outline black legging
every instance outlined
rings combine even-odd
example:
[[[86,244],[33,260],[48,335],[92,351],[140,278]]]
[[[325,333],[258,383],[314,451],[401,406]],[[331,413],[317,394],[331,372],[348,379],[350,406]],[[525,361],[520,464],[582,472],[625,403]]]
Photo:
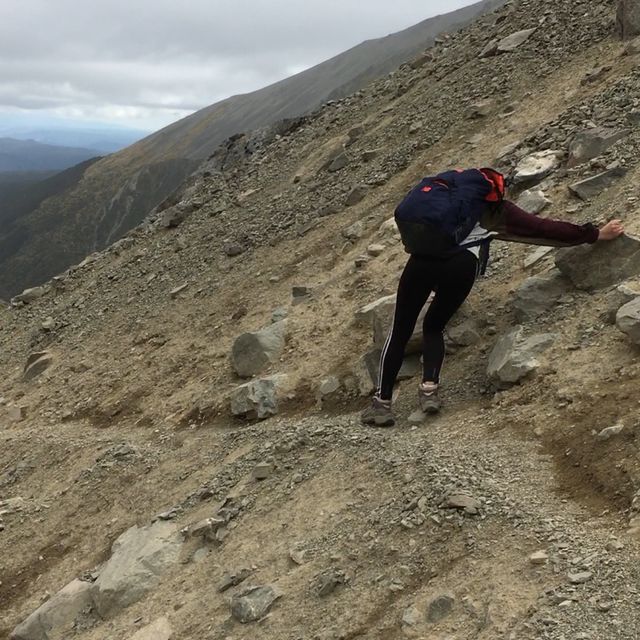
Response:
[[[445,354],[443,331],[447,323],[466,299],[472,288],[477,274],[478,260],[469,250],[463,250],[446,259],[410,256],[399,282],[393,324],[382,352],[378,393],[382,400],[391,400],[394,385],[402,364],[405,348],[414,330],[417,319],[431,292],[435,290],[435,296],[424,318],[423,331],[424,340],[423,349],[424,381],[439,382],[439,377]]]

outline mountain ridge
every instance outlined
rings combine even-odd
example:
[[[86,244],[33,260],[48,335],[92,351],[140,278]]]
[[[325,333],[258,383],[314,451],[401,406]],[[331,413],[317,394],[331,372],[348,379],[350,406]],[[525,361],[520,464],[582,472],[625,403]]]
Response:
[[[447,15],[428,19],[397,34],[384,37],[385,47],[394,46],[390,54],[372,56],[369,45],[359,45],[311,69],[247,95],[229,98],[164,128],[122,151],[111,155],[92,166],[74,188],[50,201],[45,201],[9,233],[30,237],[28,241],[20,245],[19,256],[13,246],[10,254],[0,254],[0,269],[6,276],[0,284],[0,296],[10,297],[26,287],[36,285],[61,272],[83,256],[101,249],[143,220],[145,216],[177,189],[198,163],[216,150],[232,134],[268,126],[278,121],[316,108],[336,90],[342,95],[353,91],[353,75],[359,75],[358,83],[364,83],[391,70],[429,46],[446,25],[456,26],[502,4],[502,0],[485,0]],[[153,175],[147,182],[152,191],[138,194],[138,202],[149,206],[146,212],[142,206],[130,207],[128,198],[118,200],[118,196],[148,164],[146,173]],[[2,246],[11,246],[12,238],[0,232]],[[49,230],[46,238],[38,230],[42,224]],[[107,229],[111,215],[114,221],[113,228]],[[99,219],[101,232],[93,232]],[[167,166],[172,166],[172,173],[165,172]],[[409,37],[409,44],[404,44],[404,37]],[[378,48],[379,39],[371,41]],[[355,74],[354,67],[361,69]]]

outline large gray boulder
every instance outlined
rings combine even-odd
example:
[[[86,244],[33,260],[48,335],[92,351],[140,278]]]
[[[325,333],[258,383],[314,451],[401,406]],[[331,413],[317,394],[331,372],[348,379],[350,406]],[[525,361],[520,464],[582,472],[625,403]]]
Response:
[[[629,130],[625,129],[621,130],[617,129],[598,127],[594,127],[580,132],[574,136],[569,146],[569,150],[568,167],[573,167],[592,159],[600,155],[614,144],[625,137],[629,134]]]
[[[275,363],[284,349],[286,336],[286,321],[284,320],[270,325],[259,331],[242,334],[236,339],[233,345],[231,359],[234,370],[241,377],[250,377],[259,373],[271,364]]]
[[[593,176],[569,185],[570,192],[579,198],[585,201],[589,200],[595,197],[611,186],[620,179],[626,175],[628,169],[621,167],[616,167]]]
[[[513,51],[526,42],[536,30],[536,28],[530,28],[532,29],[521,30],[510,35],[499,41],[497,45],[497,53],[505,53]]]
[[[640,35],[640,0],[618,0],[618,5],[616,19],[616,29],[619,36],[625,40],[633,38]]]
[[[254,380],[239,386],[232,391],[230,399],[231,403],[231,412],[234,416],[251,419],[265,419],[276,414],[278,410],[278,402],[287,381],[287,375],[280,374],[273,376]]]
[[[72,626],[79,615],[92,607],[91,583],[78,580],[73,580],[37,609],[24,621],[15,628],[10,636],[10,640],[66,640],[72,633]]]
[[[560,271],[572,281],[575,286],[581,289],[591,291],[612,286],[640,274],[640,239],[628,235],[624,235],[611,242],[601,242],[591,245],[585,245],[559,250],[556,255],[555,262]]]
[[[395,307],[396,294],[380,298],[371,303],[368,304],[356,311],[355,316],[355,323],[364,327],[373,327],[373,319],[378,311],[388,306],[391,307]]]
[[[123,533],[112,545],[112,554],[91,589],[91,593],[97,613],[103,618],[109,617],[142,598],[147,592],[157,584],[163,574],[178,563],[182,542],[182,538],[174,524],[163,521],[159,521],[151,525],[140,528],[135,526]]]
[[[507,388],[517,383],[541,365],[537,357],[550,347],[556,338],[555,334],[542,334],[525,337],[523,327],[517,326],[499,339],[490,355],[487,372],[490,381],[498,388]]]
[[[558,301],[567,290],[570,283],[563,275],[559,269],[554,269],[549,273],[532,277],[525,280],[515,293],[513,305],[519,322],[523,322],[533,320],[553,308]]]
[[[634,344],[640,345],[640,296],[620,308],[616,316],[616,325],[618,329],[627,335]]]
[[[522,159],[516,167],[512,176],[514,184],[529,187],[539,184],[542,180],[559,167],[563,154],[562,152],[553,150],[546,150],[533,153]]]
[[[47,288],[44,286],[39,286],[37,287],[29,288],[24,290],[23,292],[12,298],[12,303],[22,303],[27,304],[36,300],[44,296],[47,292]]]

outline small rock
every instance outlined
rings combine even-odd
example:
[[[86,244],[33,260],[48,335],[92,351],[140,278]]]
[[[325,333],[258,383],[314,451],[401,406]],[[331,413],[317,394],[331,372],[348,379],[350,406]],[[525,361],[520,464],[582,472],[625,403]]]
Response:
[[[281,374],[265,378],[254,380],[239,386],[231,393],[231,413],[235,416],[251,419],[255,418],[261,420],[277,414],[278,404],[282,389],[286,386],[287,375]]]
[[[256,465],[253,470],[252,474],[253,480],[263,480],[267,479],[272,475],[274,468],[272,463],[263,462]]]
[[[359,203],[364,199],[371,189],[370,185],[362,184],[357,184],[352,188],[347,197],[345,202],[346,206],[353,206]]]
[[[549,558],[547,553],[544,551],[537,551],[529,556],[529,560],[532,565],[543,565],[547,563]]]
[[[170,291],[170,297],[173,299],[177,298],[179,295],[181,293],[187,289],[189,285],[186,283],[182,285],[175,288]]]
[[[618,424],[605,428],[597,434],[597,439],[601,441],[606,441],[618,435],[623,432],[624,428],[624,424]]]
[[[423,614],[414,606],[406,608],[402,617],[402,623],[407,626],[412,627],[417,625],[421,622]]]
[[[421,424],[426,420],[427,416],[420,408],[411,413],[408,419],[408,422],[413,425],[417,425]]]
[[[294,306],[301,303],[306,302],[312,297],[313,291],[312,287],[304,286],[292,286],[292,301]]]
[[[26,418],[27,410],[25,406],[12,404],[8,404],[6,407],[6,413],[8,421],[10,424],[19,422]]]
[[[231,601],[231,612],[233,617],[240,622],[244,624],[257,621],[264,617],[270,610],[275,602],[282,597],[282,593],[277,587],[270,585],[264,586],[252,586],[238,594],[234,595]]]
[[[173,637],[173,630],[167,617],[161,617],[138,631],[132,636],[131,640],[171,640]]]
[[[224,253],[229,257],[236,257],[242,254],[245,250],[243,246],[238,243],[229,242],[231,243],[225,243],[223,249]]]
[[[568,578],[571,584],[583,584],[591,580],[593,576],[592,572],[584,571],[585,572],[571,573],[568,574]]]
[[[465,494],[459,493],[449,495],[446,501],[446,507],[451,508],[460,509],[471,515],[476,515],[481,507],[481,503],[477,500]]]
[[[232,572],[224,576],[218,588],[219,593],[224,592],[233,587],[237,586],[253,574],[253,569],[244,568]]]
[[[323,380],[318,389],[318,396],[320,400],[328,396],[335,394],[339,390],[341,386],[339,378],[335,376],[329,376]]]
[[[339,171],[347,166],[349,159],[346,153],[341,153],[333,159],[327,168],[328,172],[335,172]]]
[[[344,573],[336,569],[330,569],[316,576],[314,580],[314,589],[319,597],[325,597],[333,593],[338,586],[345,584],[346,580]]]
[[[539,189],[531,189],[523,192],[518,199],[517,206],[530,213],[534,214],[538,214],[544,210],[551,202],[545,195],[543,191]]]
[[[358,220],[353,224],[348,227],[342,231],[342,236],[346,239],[351,241],[355,241],[361,239],[364,233],[364,226],[363,222]]]
[[[548,256],[554,251],[554,247],[546,247],[542,246],[537,248],[530,252],[524,260],[524,267],[529,268],[535,265]]]
[[[433,624],[435,624],[439,622],[449,615],[452,611],[455,603],[455,598],[452,596],[447,594],[443,594],[432,600],[429,604],[427,612],[427,621]]]
[[[466,113],[466,117],[470,119],[474,119],[483,118],[488,116],[492,113],[494,106],[493,100],[483,100],[472,104],[467,108]]]
[[[20,302],[26,304],[33,302],[38,299],[43,297],[47,292],[47,288],[43,286],[38,286],[40,287],[35,287],[26,289],[20,294],[16,296],[12,299],[12,303],[16,303]]]
[[[598,81],[604,77],[612,68],[611,66],[601,66],[593,69],[586,73],[581,82],[582,86],[583,85],[594,83]]]
[[[373,257],[377,257],[381,255],[385,250],[385,246],[380,244],[372,244],[367,247],[367,254]]]

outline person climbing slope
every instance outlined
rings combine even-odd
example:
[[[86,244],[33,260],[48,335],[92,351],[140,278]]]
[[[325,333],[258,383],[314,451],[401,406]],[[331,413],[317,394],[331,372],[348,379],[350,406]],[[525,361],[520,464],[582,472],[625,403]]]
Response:
[[[426,413],[437,413],[441,406],[438,390],[445,351],[443,332],[447,324],[468,296],[478,275],[486,271],[490,242],[495,239],[559,247],[613,240],[625,232],[619,219],[609,222],[599,229],[592,224],[577,225],[561,221],[541,218],[526,212],[506,199],[505,177],[492,168],[449,171],[425,178],[409,192],[396,209],[395,218],[406,251],[410,255],[399,282],[393,322],[381,355],[378,387],[370,406],[362,414],[362,423],[378,426],[394,426],[395,420],[391,407],[393,388],[403,361],[405,348],[413,332],[419,315],[431,294],[435,294],[424,319],[423,328],[423,377],[419,389],[419,407]]]

